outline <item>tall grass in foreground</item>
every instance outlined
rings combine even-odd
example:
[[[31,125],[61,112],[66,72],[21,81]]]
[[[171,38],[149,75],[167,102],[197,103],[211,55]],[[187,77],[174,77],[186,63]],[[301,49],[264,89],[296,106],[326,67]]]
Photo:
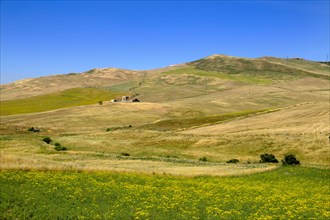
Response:
[[[274,171],[247,176],[218,178],[212,177],[198,177],[194,178],[118,173],[92,172],[64,172],[8,171],[2,170],[0,174],[1,192],[1,219],[138,219],[330,219],[330,188],[329,184],[330,174],[329,170],[323,170],[311,168],[293,167],[284,167]]]

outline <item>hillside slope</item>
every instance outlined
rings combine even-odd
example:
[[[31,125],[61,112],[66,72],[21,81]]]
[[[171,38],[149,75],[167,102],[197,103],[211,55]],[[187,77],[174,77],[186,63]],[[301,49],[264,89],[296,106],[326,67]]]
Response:
[[[121,91],[129,90],[137,87],[141,87],[141,82],[146,82],[144,87],[146,91],[142,89],[136,92],[142,95],[150,94],[148,89],[159,89],[166,88],[170,90],[187,85],[191,85],[188,93],[192,93],[196,90],[205,85],[210,87],[201,89],[206,90],[204,94],[211,92],[220,88],[223,89],[220,82],[231,82],[261,84],[271,84],[279,82],[308,77],[330,80],[329,65],[308,61],[301,59],[284,59],[269,57],[265,57],[257,59],[240,58],[222,55],[213,55],[208,57],[188,63],[159,69],[144,71],[136,71],[112,68],[104,68],[94,69],[81,73],[73,73],[21,80],[8,84],[1,85],[1,100],[19,99],[62,91],[67,89],[85,87],[110,87],[116,85],[120,85]],[[169,91],[160,91],[161,93],[165,94]]]
[[[1,85],[1,101],[6,100],[15,99],[19,99],[58,92],[69,89],[74,88],[99,87],[109,86],[117,84],[139,81],[145,76],[144,72],[140,71],[136,71],[113,68],[100,68],[94,69],[81,73],[74,73],[57,75],[21,80],[14,82],[15,83]]]
[[[15,84],[2,86],[5,100],[1,102],[1,122],[0,137],[2,153],[0,156],[6,167],[48,167],[62,167],[75,166],[89,170],[98,169],[123,170],[129,162],[131,171],[152,172],[154,164],[161,164],[167,172],[181,174],[176,168],[182,166],[197,167],[201,165],[198,159],[206,157],[208,162],[203,163],[202,173],[209,175],[208,166],[215,166],[211,172],[222,172],[220,166],[226,166],[225,162],[234,158],[238,159],[242,166],[254,167],[260,161],[260,154],[272,152],[279,160],[287,153],[295,153],[303,165],[330,166],[329,133],[330,135],[329,120],[330,79],[325,64],[302,60],[289,60],[273,58],[248,59],[217,55],[180,65],[145,71],[97,70],[75,75],[56,76],[34,79],[29,82],[21,82],[19,87]],[[113,103],[109,101],[111,95],[120,95],[127,94],[138,98],[143,102],[137,103]],[[49,136],[55,141],[68,148],[68,152],[56,152],[52,145],[47,145],[41,141],[44,136]],[[40,129],[41,133],[33,133],[26,131],[30,126]],[[27,114],[17,114],[24,108],[33,109]],[[5,116],[7,109],[15,110],[15,114]],[[53,82],[64,87],[50,86]],[[97,101],[104,101],[102,106]],[[85,85],[93,85],[92,89]],[[144,168],[147,162],[149,168]],[[46,91],[48,83],[50,89]]]
[[[320,63],[307,61],[302,59],[288,59],[286,60],[278,58],[272,58],[270,57],[266,58],[252,59],[233,57],[221,55],[214,55],[189,63],[197,68],[196,69],[211,71],[217,71],[229,74],[238,74],[242,73],[254,76],[257,75],[266,77],[276,79],[286,78],[290,76],[293,77],[305,77],[309,76],[326,79],[330,79],[329,70],[329,66]]]

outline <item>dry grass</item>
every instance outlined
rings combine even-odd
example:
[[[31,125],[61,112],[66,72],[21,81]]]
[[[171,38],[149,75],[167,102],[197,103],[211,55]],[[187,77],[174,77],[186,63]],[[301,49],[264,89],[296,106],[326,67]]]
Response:
[[[269,62],[286,66],[311,72],[315,74],[326,75],[324,76],[329,76],[330,72],[329,71],[329,65],[325,64],[318,63],[309,61],[302,59],[293,58],[291,59],[281,59],[273,57],[263,57],[265,58],[260,58],[266,60]]]
[[[144,73],[140,71],[134,71],[112,68],[105,68],[101,69],[95,69],[82,73],[77,74],[75,73],[70,74],[56,75],[32,79],[28,79],[17,81],[11,84],[1,85],[1,101],[15,99],[20,99],[35,96],[48,94],[65,90],[73,88],[84,87],[101,87],[113,85],[122,83],[127,82],[138,81],[144,78]]]
[[[330,166],[329,132],[329,80],[312,77],[292,77],[288,80],[274,80],[268,85],[253,83],[254,78],[248,79],[248,75],[240,75],[242,81],[208,75],[204,72],[185,72],[188,65],[184,65],[185,71],[179,66],[160,69],[154,72],[148,72],[146,78],[143,72],[134,72],[104,69],[95,70],[78,75],[58,76],[32,80],[28,82],[18,82],[3,90],[5,98],[17,98],[24,88],[28,96],[42,92],[42,86],[48,83],[59,84],[62,78],[70,81],[81,75],[80,83],[88,82],[116,90],[122,91],[136,84],[135,80],[141,80],[141,86],[129,91],[138,95],[143,102],[139,103],[114,103],[106,102],[101,106],[97,104],[54,110],[45,112],[1,117],[0,141],[1,145],[1,168],[6,169],[72,169],[101,170],[167,173],[175,175],[218,175],[241,174],[271,169],[273,167],[264,167],[259,164],[260,154],[272,152],[280,161],[286,153],[295,153],[303,165]],[[277,111],[240,117],[233,117],[224,122],[213,121],[218,124],[205,126],[205,119],[238,112],[259,111],[263,109],[279,109]],[[184,127],[186,131],[177,131],[178,127],[170,126],[168,131],[163,131],[160,121],[175,122],[193,122]],[[52,145],[47,145],[41,141],[44,136],[49,136],[55,141],[68,148],[67,152],[57,152]],[[324,74],[323,67],[307,64],[310,71],[320,71]],[[230,159],[240,159],[240,165],[229,165],[223,164]],[[39,128],[43,131],[39,133],[26,132],[29,127]],[[204,164],[198,162],[200,157],[206,157],[209,162]],[[124,158],[119,155],[127,152],[131,157]],[[149,126],[153,124],[152,130],[144,130]],[[60,89],[70,86],[64,83]],[[106,128],[123,128],[121,129],[110,129],[108,133]]]
[[[74,162],[56,161],[38,157],[32,158],[25,156],[3,154],[0,156],[1,162],[0,169],[27,170],[37,170],[41,171],[50,170],[72,170],[96,171],[94,170],[103,171],[126,172],[133,172],[149,174],[160,174],[186,176],[227,176],[244,175],[268,171],[278,168],[276,166],[257,164],[252,165],[244,164],[203,164],[195,165],[178,163],[155,161],[120,159],[122,160],[115,159],[109,160],[111,159],[88,159],[78,160]]]
[[[301,134],[313,134],[326,135],[330,132],[329,123],[330,125],[329,112],[330,104],[327,102],[314,102],[310,103],[303,103],[299,105],[291,106],[280,111],[257,115],[253,117],[244,118],[237,120],[226,122],[221,124],[198,128],[184,132],[184,133],[197,134],[218,135],[221,133],[234,133],[238,132],[251,133],[256,133],[285,134],[283,133],[292,134],[298,133]]]
[[[102,107],[98,104],[76,107],[62,109],[39,113],[2,117],[0,122],[3,124],[7,124],[14,125],[23,129],[30,127],[37,127],[49,132],[50,133],[85,133],[105,131],[108,127],[124,126],[131,125],[136,126],[155,121],[159,119],[171,109],[166,104],[146,103],[112,103],[109,101],[103,103]]]

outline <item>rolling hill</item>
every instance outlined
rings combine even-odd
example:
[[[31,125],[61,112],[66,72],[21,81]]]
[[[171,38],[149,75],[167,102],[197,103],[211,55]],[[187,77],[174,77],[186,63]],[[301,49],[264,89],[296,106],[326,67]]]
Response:
[[[10,84],[1,85],[1,101],[15,99],[21,99],[29,97],[53,93],[75,88],[98,87],[102,87],[120,84],[127,83],[138,80],[144,76],[144,71],[135,71],[113,68],[96,68],[82,73],[74,73],[55,75],[45,77],[35,78],[20,80]]]
[[[182,64],[153,70],[135,71],[110,68],[102,69],[94,69],[83,73],[59,75],[23,80],[7,85],[1,85],[1,159],[4,167],[53,167],[61,168],[72,166],[82,169],[100,169],[113,170],[120,169],[149,172],[154,167],[159,172],[180,174],[177,169],[185,171],[185,167],[199,166],[199,158],[205,157],[208,161],[207,166],[222,166],[228,159],[237,158],[242,165],[257,164],[261,153],[272,153],[280,159],[285,154],[294,152],[304,165],[330,166],[329,133],[329,116],[330,78],[329,65],[300,59],[283,59],[271,57],[264,57],[256,59],[241,58],[222,55],[213,55],[202,59]],[[68,148],[67,152],[58,152],[40,140],[47,135]],[[141,103],[111,103],[110,99],[120,98],[123,94],[140,99]],[[42,132],[32,133],[26,130],[31,127],[39,128]],[[99,105],[97,101],[103,101],[103,105]]]

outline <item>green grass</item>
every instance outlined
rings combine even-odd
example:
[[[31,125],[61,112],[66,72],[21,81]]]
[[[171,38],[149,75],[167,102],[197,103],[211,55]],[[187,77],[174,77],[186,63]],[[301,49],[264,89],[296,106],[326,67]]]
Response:
[[[101,89],[93,88],[75,88],[55,93],[50,94],[31,97],[30,98],[11,100],[5,101],[1,101],[1,116],[29,113],[40,112],[69,107],[85,105],[92,104],[96,104],[100,101],[107,101],[114,98],[120,97],[124,93],[117,92],[113,92]]]
[[[330,188],[329,183],[330,171],[321,169],[297,167],[283,167],[274,171],[238,177],[203,177],[187,178],[162,175],[153,175],[95,172],[63,172],[50,171],[46,172],[28,171],[0,171],[0,178],[1,219],[321,219],[330,219]]]
[[[114,92],[126,92],[133,88],[137,87],[138,86],[138,82],[134,81],[130,81],[130,82],[118,84],[106,87],[108,89],[109,89]]]

